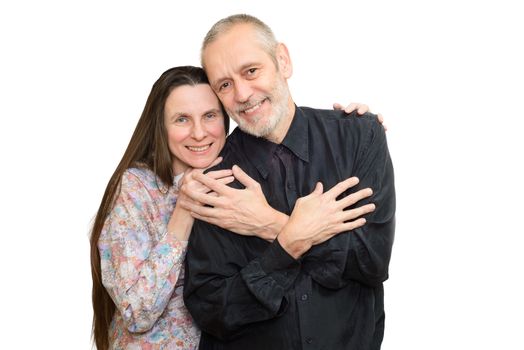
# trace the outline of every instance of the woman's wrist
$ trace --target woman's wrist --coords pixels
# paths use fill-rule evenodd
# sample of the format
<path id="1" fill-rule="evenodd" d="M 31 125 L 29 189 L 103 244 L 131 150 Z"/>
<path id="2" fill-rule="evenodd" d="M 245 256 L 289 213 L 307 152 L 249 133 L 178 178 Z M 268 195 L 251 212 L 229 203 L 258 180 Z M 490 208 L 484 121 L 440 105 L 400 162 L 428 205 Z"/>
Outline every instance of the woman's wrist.
<path id="1" fill-rule="evenodd" d="M 176 206 L 170 219 L 168 225 L 167 229 L 168 233 L 173 235 L 179 240 L 183 241 L 187 241 L 191 232 L 192 227 L 195 219 L 191 216 L 190 212 L 184 209 L 180 206 Z"/>

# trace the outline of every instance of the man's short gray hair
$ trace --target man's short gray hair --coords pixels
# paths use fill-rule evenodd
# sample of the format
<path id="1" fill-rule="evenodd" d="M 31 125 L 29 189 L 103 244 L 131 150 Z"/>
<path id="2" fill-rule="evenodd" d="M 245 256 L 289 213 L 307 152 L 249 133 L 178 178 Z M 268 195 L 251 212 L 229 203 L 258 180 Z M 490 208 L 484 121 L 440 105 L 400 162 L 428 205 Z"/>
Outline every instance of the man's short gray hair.
<path id="1" fill-rule="evenodd" d="M 278 70 L 278 66 L 276 56 L 276 49 L 278 45 L 278 42 L 275 37 L 273 32 L 269 26 L 257 18 L 247 14 L 235 14 L 222 19 L 215 23 L 208 32 L 205 37 L 201 49 L 201 63 L 205 70 L 205 66 L 203 57 L 204 51 L 208 45 L 215 41 L 220 35 L 226 33 L 234 26 L 238 24 L 249 24 L 253 26 L 255 30 L 263 50 L 267 52 L 275 64 Z"/>

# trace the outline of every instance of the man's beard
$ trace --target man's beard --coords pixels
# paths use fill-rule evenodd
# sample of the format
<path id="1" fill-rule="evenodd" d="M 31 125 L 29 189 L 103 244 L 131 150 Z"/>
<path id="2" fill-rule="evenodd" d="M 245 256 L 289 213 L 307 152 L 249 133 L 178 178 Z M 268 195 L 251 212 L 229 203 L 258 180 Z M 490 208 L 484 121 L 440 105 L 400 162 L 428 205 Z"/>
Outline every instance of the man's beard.
<path id="1" fill-rule="evenodd" d="M 279 124 L 281 120 L 285 118 L 289 112 L 288 99 L 289 101 L 289 91 L 283 79 L 277 79 L 276 85 L 269 96 L 266 96 L 262 98 L 255 98 L 245 103 L 234 111 L 227 110 L 228 114 L 235 120 L 242 131 L 257 137 L 267 138 L 276 128 Z M 267 98 L 274 112 L 268 118 L 267 122 L 265 124 L 259 125 L 259 121 L 264 117 L 260 115 L 254 115 L 249 122 L 239 116 L 242 111 L 250 108 L 261 102 Z"/>

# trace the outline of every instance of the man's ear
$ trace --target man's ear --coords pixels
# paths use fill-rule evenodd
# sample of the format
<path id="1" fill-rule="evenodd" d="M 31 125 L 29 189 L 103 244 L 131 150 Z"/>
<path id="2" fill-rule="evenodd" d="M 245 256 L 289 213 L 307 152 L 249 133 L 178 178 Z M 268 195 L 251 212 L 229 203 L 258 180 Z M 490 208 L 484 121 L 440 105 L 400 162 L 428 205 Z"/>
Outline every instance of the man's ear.
<path id="1" fill-rule="evenodd" d="M 292 63 L 290 57 L 287 47 L 283 43 L 279 43 L 276 50 L 276 57 L 278 65 L 279 71 L 281 71 L 285 79 L 289 79 L 292 75 L 293 71 Z"/>

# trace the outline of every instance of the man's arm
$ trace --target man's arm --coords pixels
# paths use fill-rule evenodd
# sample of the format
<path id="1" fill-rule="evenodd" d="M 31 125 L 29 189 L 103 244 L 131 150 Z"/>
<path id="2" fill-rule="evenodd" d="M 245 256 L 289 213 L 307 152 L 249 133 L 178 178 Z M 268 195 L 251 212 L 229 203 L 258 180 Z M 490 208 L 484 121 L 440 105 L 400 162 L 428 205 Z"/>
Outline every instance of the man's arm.
<path id="1" fill-rule="evenodd" d="M 285 311 L 288 301 L 288 291 L 292 286 L 300 270 L 300 264 L 283 250 L 277 240 L 271 243 L 257 238 L 237 235 L 213 225 L 197 220 L 190 238 L 186 262 L 186 274 L 184 284 L 184 298 L 185 304 L 196 322 L 202 330 L 222 340 L 232 338 L 252 323 L 274 318 Z M 260 257 L 252 258 L 253 251 L 263 251 Z"/>
<path id="2" fill-rule="evenodd" d="M 221 339 L 226 339 L 234 336 L 252 323 L 274 318 L 285 311 L 288 302 L 289 292 L 301 268 L 300 262 L 283 249 L 278 239 L 270 243 L 261 239 L 244 235 L 238 235 L 197 219 L 193 228 L 186 260 L 185 297 L 186 305 L 197 323 L 203 330 Z M 340 194 L 355 184 L 355 178 L 343 182 L 326 194 L 316 209 L 322 223 L 320 227 L 329 227 L 319 233 L 315 240 L 326 239 L 337 231 L 354 229 L 364 223 L 363 219 L 353 220 L 367 211 L 372 205 L 344 211 L 344 208 L 369 195 L 369 189 L 362 190 L 340 202 L 335 199 Z M 319 194 L 315 192 L 305 197 L 312 198 Z"/>
<path id="3" fill-rule="evenodd" d="M 304 269 L 320 284 L 329 288 L 341 288 L 352 280 L 371 286 L 380 285 L 388 276 L 388 269 L 394 236 L 395 220 L 395 194 L 393 168 L 387 145 L 384 129 L 375 121 L 363 124 L 363 137 L 359 144 L 361 151 L 357 156 L 353 174 L 361 180 L 356 189 L 369 187 L 373 189 L 373 195 L 362 200 L 358 205 L 369 203 L 375 204 L 376 208 L 373 212 L 365 216 L 366 224 L 354 230 L 339 234 L 323 244 L 313 248 L 303 256 L 302 263 Z M 299 226 L 295 229 L 301 231 Z"/>
<path id="4" fill-rule="evenodd" d="M 258 182 L 253 179 L 239 167 L 235 165 L 231 168 L 234 176 L 245 188 L 241 189 L 232 188 L 204 174 L 195 174 L 194 179 L 198 184 L 212 190 L 210 194 L 192 190 L 189 186 L 182 186 L 181 191 L 191 199 L 191 201 L 180 200 L 180 205 L 191 212 L 195 218 L 221 227 L 234 233 L 250 236 L 256 236 L 271 242 L 281 233 L 289 218 L 287 215 L 272 208 L 267 202 Z M 362 226 L 365 221 L 359 220 L 347 222 L 374 210 L 374 205 L 370 204 L 344 212 L 345 208 L 372 194 L 371 189 L 362 189 L 343 201 L 336 201 L 337 197 L 349 188 L 355 186 L 359 179 L 353 178 L 342 181 L 325 194 L 314 192 L 303 198 L 299 199 L 299 203 L 307 200 L 313 203 L 315 210 L 310 210 L 305 217 L 315 225 L 308 225 L 307 236 L 301 236 L 301 240 L 311 238 L 313 245 L 321 243 L 337 233 Z M 209 205 L 203 207 L 202 203 Z M 323 232 L 326 228 L 328 232 Z"/>
<path id="5" fill-rule="evenodd" d="M 259 183 L 253 179 L 239 167 L 235 165 L 231 168 L 234 178 L 245 187 L 238 190 L 214 179 L 207 174 L 196 174 L 192 177 L 195 183 L 208 189 L 209 194 L 194 190 L 192 185 L 188 184 L 181 187 L 181 192 L 191 200 L 183 200 L 178 204 L 190 211 L 195 218 L 239 234 L 250 236 L 256 236 L 270 242 L 274 240 L 288 220 L 287 215 L 272 208 L 267 201 Z"/>

